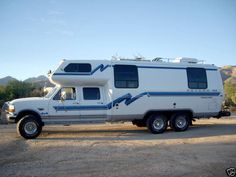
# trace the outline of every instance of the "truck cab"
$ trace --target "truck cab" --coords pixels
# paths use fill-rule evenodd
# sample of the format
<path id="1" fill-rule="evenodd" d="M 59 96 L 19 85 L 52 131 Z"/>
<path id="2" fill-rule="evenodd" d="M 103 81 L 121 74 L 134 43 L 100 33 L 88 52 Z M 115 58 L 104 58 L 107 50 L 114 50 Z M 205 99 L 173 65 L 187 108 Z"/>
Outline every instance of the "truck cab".
<path id="1" fill-rule="evenodd" d="M 102 123 L 108 120 L 107 113 L 107 99 L 104 93 L 104 88 L 100 86 L 62 86 L 56 85 L 45 97 L 39 98 L 27 98 L 17 99 L 7 103 L 7 118 L 8 122 L 14 123 L 20 121 L 18 120 L 25 116 L 37 117 L 41 125 L 48 124 L 62 124 L 85 123 Z M 35 123 L 31 125 L 32 131 L 34 131 L 33 126 L 35 127 L 37 125 Z"/>

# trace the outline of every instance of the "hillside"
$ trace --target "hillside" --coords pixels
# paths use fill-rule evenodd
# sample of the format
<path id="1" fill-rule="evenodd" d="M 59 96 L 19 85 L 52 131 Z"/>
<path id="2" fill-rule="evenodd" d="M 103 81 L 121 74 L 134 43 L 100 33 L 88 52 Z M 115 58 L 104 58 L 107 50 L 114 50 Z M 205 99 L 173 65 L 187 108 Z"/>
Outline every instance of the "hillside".
<path id="1" fill-rule="evenodd" d="M 23 81 L 26 82 L 36 84 L 37 86 L 44 87 L 46 84 L 47 88 L 49 86 L 53 86 L 49 81 L 47 77 L 43 75 L 41 75 L 37 77 L 32 77 L 25 80 Z"/>
<path id="2" fill-rule="evenodd" d="M 231 83 L 236 85 L 236 66 L 232 66 L 228 65 L 230 66 L 225 66 L 220 69 L 222 78 L 224 82 L 231 82 Z"/>
<path id="3" fill-rule="evenodd" d="M 3 85 L 4 86 L 8 84 L 8 82 L 18 80 L 10 76 L 6 76 L 8 77 L 1 78 L 0 81 L 0 85 Z"/>
<path id="4" fill-rule="evenodd" d="M 46 85 L 47 87 L 52 86 L 53 86 L 49 81 L 47 77 L 42 75 L 41 75 L 37 77 L 32 77 L 25 80 L 23 81 L 25 82 L 34 84 L 40 87 L 44 87 L 46 83 Z M 0 81 L 0 85 L 5 86 L 11 81 L 18 80 L 10 76 L 6 76 L 8 77 L 1 78 Z"/>

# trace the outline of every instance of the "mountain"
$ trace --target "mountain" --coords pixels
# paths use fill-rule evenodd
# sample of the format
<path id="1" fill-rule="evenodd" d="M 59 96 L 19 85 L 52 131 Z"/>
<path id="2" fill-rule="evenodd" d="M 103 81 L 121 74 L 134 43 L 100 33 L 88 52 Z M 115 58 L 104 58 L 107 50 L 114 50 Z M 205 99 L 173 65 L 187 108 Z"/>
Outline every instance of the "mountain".
<path id="1" fill-rule="evenodd" d="M 7 82 L 18 80 L 10 76 L 6 76 L 8 77 L 1 78 L 0 81 L 0 85 L 6 85 L 9 83 Z"/>
<path id="2" fill-rule="evenodd" d="M 48 78 L 46 77 L 47 76 L 41 75 L 37 77 L 32 77 L 25 80 L 23 81 L 25 82 L 32 83 L 43 82 L 48 81 Z"/>
<path id="3" fill-rule="evenodd" d="M 52 87 L 54 85 L 52 84 L 51 84 L 47 77 L 43 75 L 41 75 L 37 77 L 32 77 L 25 80 L 23 81 L 25 82 L 34 84 L 39 87 L 44 87 L 44 86 L 48 87 Z M 8 82 L 13 81 L 14 81 L 18 80 L 10 76 L 6 76 L 8 77 L 1 78 L 0 81 L 0 85 L 3 85 L 4 86 L 8 84 Z"/>
<path id="4" fill-rule="evenodd" d="M 224 82 L 231 82 L 231 83 L 236 85 L 236 66 L 235 66 L 227 65 L 229 66 L 225 66 L 220 69 L 221 75 Z"/>
<path id="5" fill-rule="evenodd" d="M 46 86 L 47 87 L 51 87 L 54 85 L 52 84 L 51 84 L 47 77 L 43 75 L 41 75 L 37 77 L 32 77 L 25 80 L 23 81 L 25 82 L 35 84 L 38 86 L 42 87 Z"/>

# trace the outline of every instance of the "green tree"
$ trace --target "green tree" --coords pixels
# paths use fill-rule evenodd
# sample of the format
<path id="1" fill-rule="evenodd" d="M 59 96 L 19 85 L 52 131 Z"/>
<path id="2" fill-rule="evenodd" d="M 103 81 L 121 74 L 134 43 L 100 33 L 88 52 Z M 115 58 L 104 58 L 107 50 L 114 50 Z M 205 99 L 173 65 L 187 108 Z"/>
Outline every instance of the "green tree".
<path id="1" fill-rule="evenodd" d="M 234 85 L 230 82 L 225 82 L 224 87 L 225 95 L 225 99 L 227 103 L 231 106 L 235 106 L 236 104 L 236 86 Z"/>
<path id="2" fill-rule="evenodd" d="M 30 94 L 35 88 L 32 84 L 20 81 L 12 81 L 8 83 L 6 87 L 6 100 L 11 100 L 19 98 L 27 97 L 31 95 Z"/>
<path id="3" fill-rule="evenodd" d="M 12 81 L 8 83 L 7 86 L 0 86 L 0 109 L 4 103 L 4 102 L 19 98 L 30 97 L 39 97 L 44 95 L 43 88 L 36 85 L 29 83 L 21 81 Z"/>
<path id="4" fill-rule="evenodd" d="M 5 87 L 4 86 L 0 86 L 0 100 L 4 99 L 6 95 L 5 92 Z"/>
<path id="5" fill-rule="evenodd" d="M 4 86 L 0 86 L 0 111 L 1 109 L 1 108 L 4 103 L 6 98 L 5 87 Z"/>

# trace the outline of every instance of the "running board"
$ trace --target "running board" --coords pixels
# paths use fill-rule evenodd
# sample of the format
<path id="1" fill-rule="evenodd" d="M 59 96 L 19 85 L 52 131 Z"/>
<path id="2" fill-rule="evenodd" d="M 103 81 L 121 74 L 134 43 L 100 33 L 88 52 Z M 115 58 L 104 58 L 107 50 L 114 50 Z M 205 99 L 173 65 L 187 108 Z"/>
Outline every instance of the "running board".
<path id="1" fill-rule="evenodd" d="M 66 119 L 68 120 L 62 119 L 46 119 L 42 121 L 44 122 L 43 123 L 46 125 L 58 124 L 62 125 L 79 124 L 84 124 L 99 123 L 104 123 L 108 120 L 106 119 Z"/>

